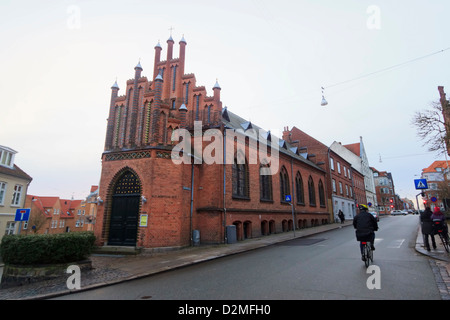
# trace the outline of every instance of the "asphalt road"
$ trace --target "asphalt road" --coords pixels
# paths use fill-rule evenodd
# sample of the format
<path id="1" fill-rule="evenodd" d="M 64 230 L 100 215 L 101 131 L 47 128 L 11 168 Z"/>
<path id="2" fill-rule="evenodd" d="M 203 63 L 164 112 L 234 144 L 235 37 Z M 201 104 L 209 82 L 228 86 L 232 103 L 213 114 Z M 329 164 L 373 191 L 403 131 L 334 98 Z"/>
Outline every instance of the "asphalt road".
<path id="1" fill-rule="evenodd" d="M 418 225 L 418 215 L 383 217 L 379 223 L 380 229 L 376 234 L 374 258 L 375 271 L 368 272 L 360 258 L 359 245 L 356 241 L 353 228 L 347 227 L 305 238 L 301 238 L 264 248 L 207 262 L 141 279 L 88 291 L 63 296 L 56 298 L 71 300 L 77 299 L 140 300 L 257 300 L 270 299 L 274 300 L 321 299 L 391 299 L 400 300 L 404 299 L 435 300 L 441 299 L 428 258 L 417 253 L 414 249 Z"/>

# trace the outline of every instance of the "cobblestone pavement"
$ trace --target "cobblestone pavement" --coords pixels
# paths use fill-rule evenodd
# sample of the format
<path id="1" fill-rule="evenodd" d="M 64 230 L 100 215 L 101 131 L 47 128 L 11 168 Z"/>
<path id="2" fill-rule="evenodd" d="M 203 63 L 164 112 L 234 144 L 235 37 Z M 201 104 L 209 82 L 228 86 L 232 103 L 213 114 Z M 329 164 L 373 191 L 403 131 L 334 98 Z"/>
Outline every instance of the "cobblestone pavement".
<path id="1" fill-rule="evenodd" d="M 418 233 L 416 241 L 416 251 L 422 254 L 430 257 L 429 262 L 435 276 L 436 283 L 441 294 L 442 300 L 450 300 L 450 254 L 446 252 L 443 246 L 439 237 L 435 237 L 437 248 L 429 251 L 426 250 L 424 245 L 423 236 L 421 232 L 421 228 L 419 227 Z"/>
<path id="2" fill-rule="evenodd" d="M 151 275 L 162 272 L 225 256 L 259 248 L 281 242 L 293 239 L 293 234 L 290 232 L 241 241 L 234 244 L 209 246 L 191 247 L 178 250 L 159 253 L 149 253 L 134 255 L 94 254 L 89 258 L 92 262 L 92 269 L 82 271 L 81 278 L 81 290 L 87 290 L 98 287 L 117 283 Z M 66 282 L 70 274 L 53 279 L 0 290 L 0 300 L 44 299 L 64 294 L 70 294 Z M 435 275 L 436 283 L 441 294 L 442 300 L 450 300 L 450 255 L 444 251 L 443 246 L 438 244 L 437 250 L 426 251 L 423 246 L 423 238 L 419 227 L 416 243 L 416 251 L 429 257 L 429 263 Z M 346 222 L 345 225 L 333 224 L 304 229 L 296 231 L 296 238 L 303 237 L 345 226 L 350 226 L 352 222 Z"/>

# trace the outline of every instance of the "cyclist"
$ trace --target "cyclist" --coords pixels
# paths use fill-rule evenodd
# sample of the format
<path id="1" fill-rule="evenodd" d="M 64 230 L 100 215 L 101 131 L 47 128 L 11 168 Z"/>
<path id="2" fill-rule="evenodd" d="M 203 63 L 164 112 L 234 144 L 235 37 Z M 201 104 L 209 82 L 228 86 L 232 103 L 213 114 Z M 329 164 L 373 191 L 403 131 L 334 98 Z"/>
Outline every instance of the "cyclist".
<path id="1" fill-rule="evenodd" d="M 444 231 L 444 235 L 447 235 L 448 233 L 448 229 L 445 216 L 444 215 L 441 211 L 439 207 L 435 207 L 432 215 L 431 218 L 433 222 L 433 223 L 438 221 L 441 222 L 440 224 L 442 227 Z M 436 229 L 435 231 L 437 231 Z"/>
<path id="2" fill-rule="evenodd" d="M 353 225 L 356 230 L 356 237 L 360 244 L 361 254 L 363 254 L 363 248 L 362 242 L 371 242 L 371 249 L 375 251 L 374 243 L 375 237 L 375 233 L 378 229 L 378 224 L 376 218 L 372 214 L 368 212 L 368 207 L 363 204 L 359 204 L 358 206 L 360 213 L 356 215 L 353 221 Z"/>

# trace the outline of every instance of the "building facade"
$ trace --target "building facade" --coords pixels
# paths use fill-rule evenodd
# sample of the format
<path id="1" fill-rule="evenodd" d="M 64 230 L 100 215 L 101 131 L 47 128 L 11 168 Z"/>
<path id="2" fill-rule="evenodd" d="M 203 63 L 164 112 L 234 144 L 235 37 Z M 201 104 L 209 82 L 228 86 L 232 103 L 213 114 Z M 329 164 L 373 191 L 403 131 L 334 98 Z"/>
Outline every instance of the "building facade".
<path id="1" fill-rule="evenodd" d="M 373 172 L 374 180 L 376 191 L 378 206 L 378 210 L 379 214 L 390 214 L 392 210 L 403 209 L 403 203 L 398 203 L 398 200 L 396 196 L 393 178 L 390 172 L 383 171 L 379 171 L 371 166 Z"/>
<path id="2" fill-rule="evenodd" d="M 89 230 L 85 223 L 86 219 L 86 213 L 84 201 L 71 199 L 62 199 L 56 196 L 45 196 L 27 195 L 26 198 L 25 206 L 30 209 L 30 217 L 27 224 L 27 228 L 22 232 L 26 234 L 53 234 L 69 232 L 85 231 Z"/>
<path id="3" fill-rule="evenodd" d="M 434 207 L 439 207 L 443 210 L 447 209 L 446 208 L 446 204 L 444 204 L 445 199 L 450 199 L 450 161 L 444 161 L 440 160 L 438 161 L 434 161 L 431 165 L 426 168 L 422 169 L 421 179 L 427 179 L 428 189 L 422 191 L 424 195 L 423 197 L 424 205 L 432 208 L 430 209 L 434 209 Z"/>
<path id="4" fill-rule="evenodd" d="M 32 180 L 32 178 L 15 164 L 15 156 L 18 152 L 6 146 L 0 146 L 0 241 L 4 234 L 16 234 L 21 233 L 22 229 L 27 227 L 26 222 L 15 222 L 15 216 L 16 210 L 20 208 L 25 208 L 25 200 L 28 187 Z"/>
<path id="5" fill-rule="evenodd" d="M 332 150 L 327 146 L 304 132 L 295 126 L 290 130 L 286 127 L 283 133 L 283 139 L 300 148 L 303 152 L 307 152 L 311 160 L 323 167 L 327 175 L 326 181 L 327 185 L 327 195 L 328 207 L 330 211 L 330 221 L 339 221 L 338 214 L 341 209 L 346 219 L 352 219 L 356 215 L 355 198 L 352 176 L 352 171 L 351 164 Z"/>
<path id="6" fill-rule="evenodd" d="M 204 86 L 197 86 L 194 74 L 184 74 L 187 43 L 183 37 L 179 43 L 179 58 L 173 58 L 174 41 L 171 36 L 167 42 L 167 59 L 161 61 L 161 44 L 156 45 L 154 64 L 150 79 L 141 75 L 143 69 L 140 63 L 135 67 L 135 78 L 127 81 L 124 96 L 118 96 L 119 87 L 116 81 L 112 88 L 104 151 L 102 155 L 102 170 L 100 182 L 95 232 L 98 245 L 136 246 L 141 248 L 178 247 L 192 245 L 198 238 L 201 243 L 221 243 L 231 241 L 233 237 L 240 240 L 329 222 L 328 205 L 326 201 L 326 192 L 325 170 L 300 153 L 299 149 L 285 141 L 277 138 L 222 106 L 220 95 L 221 89 L 217 81 L 212 88 L 213 94 L 209 97 Z M 261 157 L 261 149 L 266 150 Z"/>
<path id="7" fill-rule="evenodd" d="M 331 150 L 332 150 L 348 161 L 354 169 L 361 173 L 364 177 L 364 183 L 366 200 L 366 204 L 372 209 L 376 208 L 378 207 L 375 188 L 372 169 L 371 171 L 369 163 L 365 150 L 362 137 L 360 137 L 360 142 L 352 144 L 343 145 L 339 142 L 335 142 L 330 146 Z"/>

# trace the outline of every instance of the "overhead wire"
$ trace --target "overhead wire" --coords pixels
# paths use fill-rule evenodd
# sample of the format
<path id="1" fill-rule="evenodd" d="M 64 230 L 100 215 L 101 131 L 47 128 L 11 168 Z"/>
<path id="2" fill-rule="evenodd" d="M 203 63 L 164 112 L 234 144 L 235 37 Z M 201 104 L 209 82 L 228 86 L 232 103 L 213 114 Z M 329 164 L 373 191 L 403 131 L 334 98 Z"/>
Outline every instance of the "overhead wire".
<path id="1" fill-rule="evenodd" d="M 448 50 L 450 50 L 450 47 L 443 49 L 423 56 L 409 60 L 405 62 L 401 63 L 385 68 L 366 74 L 359 76 L 355 78 L 343 81 L 330 85 L 324 87 L 324 89 L 330 88 L 344 84 L 358 80 L 368 77 L 373 75 L 391 70 L 402 66 L 410 63 L 430 57 L 437 54 L 442 53 Z"/>

